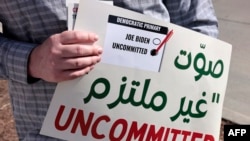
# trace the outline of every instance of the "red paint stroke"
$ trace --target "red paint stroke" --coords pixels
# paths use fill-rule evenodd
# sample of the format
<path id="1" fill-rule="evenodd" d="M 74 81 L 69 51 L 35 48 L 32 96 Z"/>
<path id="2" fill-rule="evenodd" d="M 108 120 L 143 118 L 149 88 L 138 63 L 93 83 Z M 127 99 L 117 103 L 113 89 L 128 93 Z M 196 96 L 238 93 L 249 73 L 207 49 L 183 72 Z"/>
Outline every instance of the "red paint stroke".
<path id="1" fill-rule="evenodd" d="M 173 34 L 173 30 L 171 30 L 166 36 L 159 46 L 157 47 L 156 52 L 157 54 L 158 52 L 162 47 L 166 42 L 167 44 L 167 42 L 171 37 Z"/>

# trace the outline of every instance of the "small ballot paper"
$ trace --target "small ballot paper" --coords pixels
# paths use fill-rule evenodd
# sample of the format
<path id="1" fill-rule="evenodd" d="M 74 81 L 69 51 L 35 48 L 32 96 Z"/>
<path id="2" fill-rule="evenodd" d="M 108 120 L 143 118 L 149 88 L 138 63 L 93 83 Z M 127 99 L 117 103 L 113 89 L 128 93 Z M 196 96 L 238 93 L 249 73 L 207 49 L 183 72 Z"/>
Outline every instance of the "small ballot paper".
<path id="1" fill-rule="evenodd" d="M 159 72 L 163 56 L 164 48 L 157 53 L 157 55 L 151 54 L 161 43 L 168 32 L 168 28 L 163 26 L 156 25 L 144 22 L 126 18 L 113 15 L 109 15 L 108 20 L 106 36 L 105 40 L 104 47 L 105 52 L 103 53 L 102 60 L 103 63 L 139 69 L 143 70 L 154 71 Z"/>
<path id="2" fill-rule="evenodd" d="M 102 59 L 100 63 L 96 64 L 93 70 L 84 76 L 70 81 L 62 82 L 57 85 L 56 89 L 40 133 L 44 135 L 71 141 L 90 140 L 147 141 L 152 140 L 164 141 L 169 140 L 184 141 L 219 141 L 220 127 L 222 115 L 223 102 L 225 96 L 230 65 L 232 46 L 225 42 L 182 27 L 153 18 L 152 17 L 114 6 L 105 4 L 95 0 L 80 0 L 74 26 L 74 30 L 79 30 L 97 33 L 100 39 L 95 43 L 103 47 Z M 238 131 L 233 130 L 232 134 L 244 133 L 244 130 Z"/>

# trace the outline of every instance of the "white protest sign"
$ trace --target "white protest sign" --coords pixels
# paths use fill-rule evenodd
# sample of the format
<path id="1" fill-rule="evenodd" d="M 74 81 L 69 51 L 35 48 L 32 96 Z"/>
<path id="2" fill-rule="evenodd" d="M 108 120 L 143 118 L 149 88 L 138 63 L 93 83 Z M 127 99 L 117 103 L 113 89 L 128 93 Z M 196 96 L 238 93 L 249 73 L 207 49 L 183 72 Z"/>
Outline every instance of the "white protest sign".
<path id="1" fill-rule="evenodd" d="M 102 45 L 104 50 L 101 62 L 95 66 L 93 71 L 81 78 L 61 83 L 57 87 L 42 128 L 41 134 L 54 137 L 73 141 L 84 140 L 91 140 L 152 141 L 215 141 L 219 140 L 220 125 L 221 120 L 223 103 L 226 90 L 232 48 L 230 44 L 184 28 L 176 25 L 158 20 L 151 17 L 120 8 L 104 4 L 94 0 L 81 0 L 79 6 L 75 27 L 78 30 L 85 30 L 94 32 L 98 34 L 100 38 L 98 44 Z M 156 55 L 151 52 L 157 50 Z M 98 9 L 91 13 L 93 9 Z M 160 47 L 164 42 L 164 46 Z"/>
<path id="2" fill-rule="evenodd" d="M 67 24 L 68 30 L 73 30 L 75 23 L 77 13 L 78 7 L 78 3 L 68 3 L 67 6 L 67 14 L 68 12 L 67 17 Z"/>

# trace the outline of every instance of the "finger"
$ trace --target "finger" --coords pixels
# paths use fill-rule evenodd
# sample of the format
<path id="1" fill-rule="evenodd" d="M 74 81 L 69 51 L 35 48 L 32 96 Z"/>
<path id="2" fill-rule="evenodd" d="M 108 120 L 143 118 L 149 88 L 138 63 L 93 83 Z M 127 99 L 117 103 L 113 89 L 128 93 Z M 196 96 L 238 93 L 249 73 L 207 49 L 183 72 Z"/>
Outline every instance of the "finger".
<path id="1" fill-rule="evenodd" d="M 58 77 L 58 82 L 70 80 L 83 76 L 89 73 L 94 67 L 95 66 L 87 66 L 89 67 L 84 67 L 86 68 L 82 69 L 68 70 L 61 72 L 61 74 L 59 78 Z"/>
<path id="2" fill-rule="evenodd" d="M 83 45 L 79 44 L 75 45 L 71 44 L 73 45 L 65 45 L 61 51 L 61 55 L 63 58 L 78 57 L 91 56 L 96 55 L 100 55 L 102 52 L 102 48 L 100 46 L 96 45 Z"/>
<path id="3" fill-rule="evenodd" d="M 63 59 L 63 62 L 62 60 L 60 64 L 59 62 L 57 68 L 60 70 L 66 71 L 66 70 L 83 69 L 87 67 L 92 66 L 99 62 L 100 62 L 101 58 L 101 56 L 99 55 L 95 56 L 81 57 L 75 58 L 71 58 Z"/>
<path id="4" fill-rule="evenodd" d="M 65 31 L 61 33 L 59 37 L 60 37 L 60 40 L 62 44 L 68 44 L 79 43 L 83 43 L 87 44 L 88 43 L 92 43 L 98 40 L 98 36 L 96 34 L 88 32 L 78 31 Z"/>

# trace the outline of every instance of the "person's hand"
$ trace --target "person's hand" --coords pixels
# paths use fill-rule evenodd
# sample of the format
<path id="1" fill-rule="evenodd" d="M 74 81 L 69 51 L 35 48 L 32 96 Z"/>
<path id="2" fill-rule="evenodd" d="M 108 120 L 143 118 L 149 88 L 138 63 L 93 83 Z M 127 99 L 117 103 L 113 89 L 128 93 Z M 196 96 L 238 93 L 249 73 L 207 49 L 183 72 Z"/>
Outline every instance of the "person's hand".
<path id="1" fill-rule="evenodd" d="M 66 31 L 59 34 L 53 35 L 46 40 L 40 45 L 33 49 L 30 55 L 29 61 L 28 72 L 31 77 L 38 78 L 42 79 L 49 82 L 59 82 L 73 79 L 84 75 L 93 69 L 94 65 L 99 62 L 101 58 L 102 48 L 94 44 L 98 39 L 97 35 L 93 33 L 77 31 Z"/>

